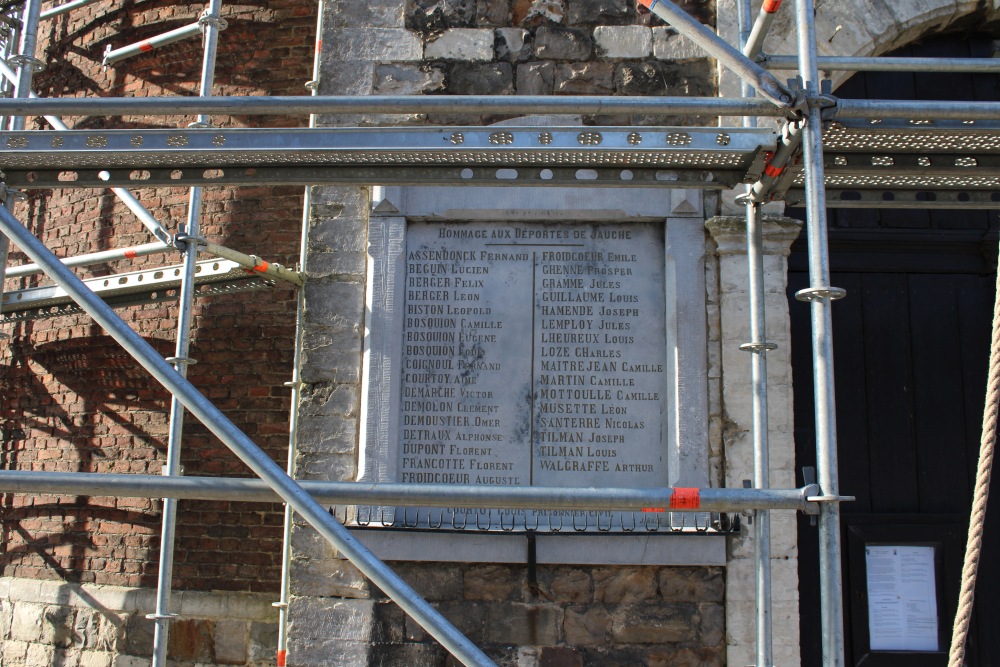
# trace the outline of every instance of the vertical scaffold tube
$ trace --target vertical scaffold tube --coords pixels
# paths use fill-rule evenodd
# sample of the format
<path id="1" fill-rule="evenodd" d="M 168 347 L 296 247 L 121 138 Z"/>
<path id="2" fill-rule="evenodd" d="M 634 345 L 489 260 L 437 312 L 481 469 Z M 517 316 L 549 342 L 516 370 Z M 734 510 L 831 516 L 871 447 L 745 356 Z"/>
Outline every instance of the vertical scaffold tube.
<path id="1" fill-rule="evenodd" d="M 288 629 L 288 613 L 290 597 L 291 537 L 293 517 L 292 508 L 286 503 L 284 513 L 280 592 L 279 600 L 275 605 L 279 610 L 279 629 L 276 667 L 285 667 L 287 659 Z M 299 368 L 303 329 L 304 289 L 300 289 L 297 296 L 296 328 L 293 367 L 292 371 L 288 450 L 286 471 L 289 477 L 293 477 L 298 438 L 298 406 L 300 394 L 301 373 Z M 313 97 L 317 94 L 320 66 L 324 8 L 324 0 L 318 0 L 314 57 L 313 78 L 307 85 Z M 307 249 L 311 203 L 311 187 L 307 186 L 304 191 L 299 265 L 298 270 L 304 274 L 306 269 Z M 316 127 L 316 115 L 310 114 L 309 128 Z"/>
<path id="2" fill-rule="evenodd" d="M 772 346 L 766 342 L 764 271 L 763 263 L 761 205 L 751 200 L 752 185 L 747 185 L 745 205 L 751 342 L 741 347 L 751 353 L 752 415 L 752 434 L 754 461 L 754 488 L 769 489 L 769 449 L 767 407 L 767 370 L 766 353 Z M 757 510 L 754 514 L 754 547 L 756 622 L 755 626 L 756 646 L 756 667 L 773 667 L 771 583 L 771 551 L 769 514 L 767 510 Z M 753 32 L 750 32 L 751 12 L 749 0 L 738 0 L 738 13 L 741 51 L 749 55 Z M 745 80 L 742 84 L 743 97 L 753 97 L 755 92 Z M 747 116 L 742 120 L 745 128 L 757 127 L 756 118 Z"/>
<path id="3" fill-rule="evenodd" d="M 196 290 L 195 277 L 197 257 L 200 212 L 202 200 L 200 187 L 193 187 L 190 192 L 186 229 L 188 240 L 184 249 L 183 278 L 179 298 L 174 366 L 181 377 L 186 377 L 189 362 L 190 332 L 194 295 Z M 166 667 L 170 619 L 174 616 L 170 611 L 177 504 L 177 499 L 163 498 L 160 558 L 157 587 L 156 611 L 149 616 L 155 622 L 152 667 Z M 211 0 L 207 13 L 209 20 L 205 22 L 204 47 L 199 94 L 201 98 L 210 96 L 213 87 L 218 38 L 217 21 L 221 8 L 221 0 Z M 162 473 L 167 476 L 181 476 L 180 456 L 185 408 L 178 396 L 172 394 L 167 459 Z M 199 114 L 198 123 L 207 123 L 209 117 Z"/>
<path id="4" fill-rule="evenodd" d="M 815 36 L 814 5 L 812 0 L 795 0 L 799 63 L 808 103 L 803 138 L 810 288 L 799 293 L 799 298 L 810 301 L 811 313 L 816 435 L 817 475 L 822 494 L 829 501 L 821 503 L 819 522 L 820 591 L 823 662 L 824 667 L 844 667 L 844 644 L 841 561 L 839 491 L 832 333 L 832 301 L 838 291 L 830 286 L 822 143 L 821 110 L 818 106 L 819 82 Z"/>
<path id="5" fill-rule="evenodd" d="M 769 458 L 767 380 L 766 352 L 771 346 L 766 342 L 764 274 L 762 240 L 762 225 L 760 203 L 747 203 L 747 250 L 749 274 L 751 342 L 747 347 L 751 354 L 752 408 L 752 430 L 754 461 L 754 489 L 769 489 Z M 771 583 L 771 551 L 770 516 L 768 510 L 757 510 L 755 514 L 754 539 L 755 548 L 757 667 L 773 667 Z"/>
<path id="6" fill-rule="evenodd" d="M 17 98 L 28 98 L 31 94 L 31 86 L 34 73 L 39 62 L 35 58 L 37 31 L 41 9 L 41 0 L 26 0 L 23 8 L 20 41 L 20 52 L 11 57 L 10 61 L 17 66 L 13 96 Z M 9 238 L 0 234 L 0 297 L 2 297 L 10 245 Z M 23 130 L 25 126 L 25 116 L 13 116 L 10 120 L 10 129 L 14 131 Z M 4 205 L 8 211 L 13 211 L 15 201 L 11 191 L 4 189 Z"/>

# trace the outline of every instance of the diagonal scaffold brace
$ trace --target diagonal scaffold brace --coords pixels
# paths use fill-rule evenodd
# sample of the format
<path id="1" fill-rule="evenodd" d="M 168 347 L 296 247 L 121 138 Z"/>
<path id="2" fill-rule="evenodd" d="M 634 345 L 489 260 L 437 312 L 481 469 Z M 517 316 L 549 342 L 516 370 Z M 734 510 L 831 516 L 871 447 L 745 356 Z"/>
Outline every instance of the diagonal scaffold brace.
<path id="1" fill-rule="evenodd" d="M 760 94 L 778 107 L 784 109 L 792 108 L 797 102 L 795 95 L 772 74 L 722 39 L 710 29 L 669 0 L 638 0 L 638 2 L 676 29 L 685 36 L 755 89 Z"/>

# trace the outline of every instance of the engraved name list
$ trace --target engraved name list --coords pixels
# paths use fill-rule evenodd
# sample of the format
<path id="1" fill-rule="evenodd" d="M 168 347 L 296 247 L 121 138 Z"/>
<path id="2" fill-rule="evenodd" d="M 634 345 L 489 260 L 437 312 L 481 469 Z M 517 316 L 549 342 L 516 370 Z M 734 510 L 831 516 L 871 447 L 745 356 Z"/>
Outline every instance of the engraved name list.
<path id="1" fill-rule="evenodd" d="M 400 482 L 502 485 L 643 487 L 666 485 L 664 446 L 666 361 L 663 236 L 661 226 L 650 224 L 409 224 L 405 260 L 398 473 Z"/>

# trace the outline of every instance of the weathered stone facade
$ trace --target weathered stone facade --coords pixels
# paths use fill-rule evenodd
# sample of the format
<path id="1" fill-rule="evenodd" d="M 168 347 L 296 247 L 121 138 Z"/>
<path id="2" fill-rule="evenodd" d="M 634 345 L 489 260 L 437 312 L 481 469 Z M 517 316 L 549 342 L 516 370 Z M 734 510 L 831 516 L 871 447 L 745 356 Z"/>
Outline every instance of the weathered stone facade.
<path id="1" fill-rule="evenodd" d="M 745 479 L 753 479 L 752 404 L 749 354 L 738 347 L 750 339 L 749 295 L 747 287 L 746 224 L 744 217 L 719 217 L 708 219 L 706 226 L 715 244 L 717 258 L 720 353 L 709 374 L 720 379 L 719 409 L 722 419 L 721 440 L 725 456 L 725 487 L 739 488 Z M 779 346 L 767 354 L 769 473 L 771 485 L 776 488 L 793 488 L 795 484 L 788 307 L 786 296 L 787 255 L 803 224 L 788 218 L 764 218 L 763 239 L 767 341 Z M 795 516 L 788 512 L 771 512 L 772 617 L 775 629 L 774 648 L 775 664 L 796 664 L 798 660 L 798 602 L 796 525 Z M 752 529 L 730 540 L 727 569 L 726 608 L 729 652 L 727 665 L 753 664 L 755 653 L 755 567 Z"/>
<path id="2" fill-rule="evenodd" d="M 321 94 L 684 95 L 738 94 L 738 82 L 672 29 L 626 0 L 345 0 L 326 4 L 319 89 Z M 731 539 L 727 568 L 396 563 L 402 575 L 503 665 L 741 665 L 753 662 L 752 542 L 747 534 Z M 141 665 L 148 656 L 159 517 L 158 501 L 13 497 L 4 500 L 3 573 L 13 578 L 0 580 L 0 664 Z M 158 473 L 165 445 L 167 398 L 84 317 L 70 316 L 15 326 L 6 353 L 3 412 L 4 464 L 9 469 Z M 297 476 L 306 479 L 353 480 L 358 466 L 370 189 L 316 187 L 309 212 Z M 273 657 L 281 514 L 279 506 L 182 503 L 176 571 L 180 620 L 173 624 L 171 656 L 180 664 L 263 664 Z M 290 665 L 449 664 L 442 649 L 307 527 L 295 527 Z M 279 460 L 286 440 L 294 294 L 286 290 L 264 299 L 248 295 L 223 297 L 197 306 L 192 380 Z M 200 49 L 196 39 L 103 71 L 98 63 L 104 47 L 151 36 L 196 17 L 202 5 L 148 3 L 114 8 L 103 1 L 48 23 L 41 36 L 42 57 L 51 67 L 35 81 L 43 95 L 160 95 L 194 91 Z M 741 221 L 716 218 L 705 235 L 710 483 L 736 487 L 749 477 L 749 359 L 736 348 L 748 339 Z M 217 93 L 231 95 L 301 93 L 311 65 L 315 19 L 313 3 L 295 1 L 227 7 Z M 820 53 L 865 56 L 885 52 L 929 32 L 997 19 L 997 2 L 950 0 L 865 3 L 817 3 Z M 301 194 L 300 188 L 206 189 L 204 236 L 288 264 L 295 263 Z M 148 241 L 146 231 L 113 198 L 82 191 L 33 194 L 16 212 L 63 255 Z M 782 346 L 769 356 L 772 485 L 794 485 L 784 254 L 797 226 L 777 219 L 767 227 L 768 338 Z M 777 663 L 797 665 L 797 557 L 793 516 L 772 517 Z M 244 469 L 206 430 L 189 423 L 184 464 L 190 474 L 244 474 Z M 165 354 L 172 354 L 174 310 L 160 303 L 123 310 L 127 320 Z M 496 122 L 507 118 L 440 115 L 325 117 L 326 125 Z M 732 42 L 736 33 L 733 1 L 688 1 L 682 6 Z M 139 188 L 137 195 L 173 229 L 184 217 L 186 191 Z M 715 118 L 678 116 L 598 116 L 581 119 L 585 124 L 715 124 Z M 779 16 L 767 51 L 794 53 L 791 6 Z M 706 215 L 733 208 L 731 193 L 704 197 Z M 230 119 L 223 124 L 303 125 L 304 119 Z M 76 126 L 101 128 L 107 120 L 88 117 Z M 114 270 L 153 266 L 156 260 L 141 260 Z"/>
<path id="3" fill-rule="evenodd" d="M 489 564 L 435 564 L 393 563 L 397 572 L 500 665 L 576 666 L 606 664 L 611 665 L 704 666 L 725 664 L 724 579 L 722 568 L 623 567 L 515 566 Z M 360 582 L 350 593 L 332 605 L 321 598 L 299 599 L 289 652 L 298 664 L 319 665 L 370 664 L 445 665 L 447 653 L 393 603 L 354 574 L 346 574 L 354 568 L 344 564 L 341 576 Z"/>
<path id="4" fill-rule="evenodd" d="M 155 590 L 35 580 L 0 577 L 0 641 L 3 647 L 0 664 L 7 666 L 78 665 L 82 667 L 137 667 L 148 665 L 153 636 L 153 622 L 144 616 L 155 607 Z M 199 665 L 241 665 L 259 667 L 272 664 L 277 642 L 277 626 L 269 594 L 179 592 L 174 595 L 175 610 L 182 616 L 172 624 L 167 656 L 173 665 L 188 667 Z"/>

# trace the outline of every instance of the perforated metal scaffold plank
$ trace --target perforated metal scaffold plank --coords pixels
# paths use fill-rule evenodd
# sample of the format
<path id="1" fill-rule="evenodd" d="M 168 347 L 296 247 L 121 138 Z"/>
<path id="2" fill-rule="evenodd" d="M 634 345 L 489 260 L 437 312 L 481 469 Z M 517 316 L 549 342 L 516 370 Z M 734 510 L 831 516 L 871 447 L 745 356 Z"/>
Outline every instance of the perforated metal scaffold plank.
<path id="1" fill-rule="evenodd" d="M 176 299 L 182 281 L 183 265 L 176 265 L 87 279 L 83 282 L 113 308 Z M 60 286 L 49 285 L 5 292 L 0 310 L 0 322 L 37 319 L 84 312 Z M 262 278 L 260 273 L 252 272 L 229 260 L 214 259 L 199 261 L 196 266 L 195 282 L 197 286 L 196 295 L 203 296 L 261 289 L 272 287 L 274 283 Z"/>
<path id="2" fill-rule="evenodd" d="M 828 207 L 903 208 L 992 208 L 1000 205 L 1000 123 L 987 121 L 913 120 L 857 121 L 831 122 L 824 133 L 824 168 Z M 793 205 L 804 203 L 803 176 L 801 165 L 790 169 L 775 190 L 776 196 Z"/>
<path id="3" fill-rule="evenodd" d="M 656 185 L 701 188 L 726 188 L 757 180 L 778 136 L 771 130 L 734 128 L 493 126 L 489 127 L 421 127 L 305 129 L 228 129 L 27 131 L 0 133 L 0 169 L 8 186 L 23 188 L 56 188 L 158 185 L 339 184 L 440 184 L 634 187 Z M 830 207 L 991 207 L 1000 202 L 1000 123 L 990 121 L 912 120 L 848 120 L 829 123 L 824 136 L 826 183 Z M 794 160 L 772 190 L 773 197 L 796 205 L 803 201 L 801 166 Z"/>
<path id="4" fill-rule="evenodd" d="M 563 184 L 633 186 L 667 182 L 674 187 L 714 187 L 735 185 L 763 169 L 764 153 L 774 148 L 775 133 L 764 130 L 656 127 L 494 127 L 302 129 L 71 130 L 63 132 L 32 131 L 0 133 L 0 166 L 8 185 L 19 187 L 93 187 L 151 185 L 374 183 L 385 184 L 420 183 Z"/>

